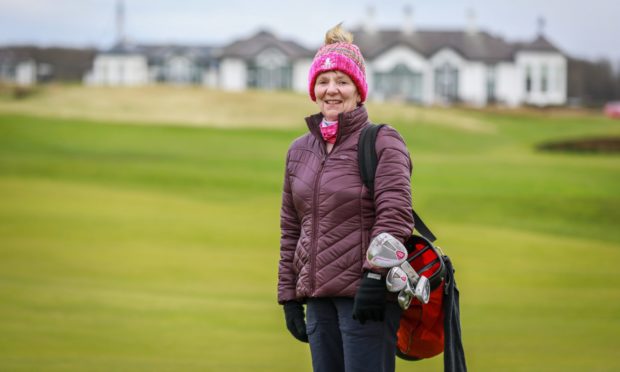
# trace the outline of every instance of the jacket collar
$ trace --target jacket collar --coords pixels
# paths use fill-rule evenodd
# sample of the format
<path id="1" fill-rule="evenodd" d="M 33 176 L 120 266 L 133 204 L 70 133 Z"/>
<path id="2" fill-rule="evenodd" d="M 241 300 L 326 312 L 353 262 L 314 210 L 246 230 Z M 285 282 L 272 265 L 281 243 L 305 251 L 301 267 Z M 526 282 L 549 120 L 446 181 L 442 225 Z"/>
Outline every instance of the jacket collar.
<path id="1" fill-rule="evenodd" d="M 341 142 L 349 136 L 364 127 L 368 120 L 368 115 L 364 105 L 361 105 L 352 111 L 339 114 L 338 119 L 338 130 L 336 144 Z M 324 141 L 320 131 L 320 124 L 323 119 L 323 115 L 319 113 L 305 118 L 305 119 L 310 132 L 321 141 Z"/>

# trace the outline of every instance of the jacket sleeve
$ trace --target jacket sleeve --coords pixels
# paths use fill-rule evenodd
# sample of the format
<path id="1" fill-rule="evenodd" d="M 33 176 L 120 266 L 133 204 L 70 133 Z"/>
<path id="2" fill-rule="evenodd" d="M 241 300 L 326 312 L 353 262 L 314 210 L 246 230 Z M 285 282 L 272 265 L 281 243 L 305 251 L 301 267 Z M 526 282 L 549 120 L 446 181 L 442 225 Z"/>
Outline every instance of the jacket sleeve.
<path id="1" fill-rule="evenodd" d="M 281 237 L 280 244 L 280 258 L 278 272 L 278 302 L 281 304 L 285 302 L 296 298 L 296 275 L 293 264 L 293 260 L 297 244 L 300 234 L 300 224 L 293 202 L 293 197 L 292 195 L 288 169 L 290 153 L 290 149 L 286 161 L 280 218 Z"/>
<path id="2" fill-rule="evenodd" d="M 411 235 L 414 225 L 413 217 L 411 211 L 412 207 L 411 196 L 411 179 L 412 165 L 409 153 L 403 140 L 396 130 L 386 125 L 377 134 L 376 147 L 378 162 L 375 177 L 375 190 L 374 194 L 375 210 L 375 221 L 371 231 L 371 239 L 383 232 L 387 232 L 403 242 Z M 370 265 L 364 259 L 364 269 L 371 269 Z"/>

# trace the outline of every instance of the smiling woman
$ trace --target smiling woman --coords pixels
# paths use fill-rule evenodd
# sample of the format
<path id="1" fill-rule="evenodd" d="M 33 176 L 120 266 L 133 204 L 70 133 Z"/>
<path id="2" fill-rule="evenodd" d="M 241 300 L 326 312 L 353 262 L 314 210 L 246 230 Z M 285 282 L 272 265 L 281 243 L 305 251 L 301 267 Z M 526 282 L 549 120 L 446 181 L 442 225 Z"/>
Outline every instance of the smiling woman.
<path id="1" fill-rule="evenodd" d="M 388 297 L 383 272 L 374 272 L 365 259 L 370 240 L 381 233 L 388 233 L 403 242 L 412 232 L 410 180 L 411 161 L 404 141 L 393 128 L 386 126 L 379 131 L 376 142 L 378 161 L 373 194 L 362 183 L 358 168 L 358 143 L 361 133 L 370 123 L 364 103 L 368 92 L 364 60 L 351 35 L 337 26 L 327 32 L 325 45 L 318 50 L 309 71 L 309 95 L 316 103 L 320 112 L 305 119 L 310 132 L 294 141 L 287 154 L 281 213 L 281 236 L 278 289 L 278 302 L 283 305 L 288 330 L 297 339 L 310 344 L 313 368 L 318 371 L 395 371 L 396 337 L 401 311 L 394 297 Z M 304 302 L 307 306 L 305 317 Z"/>
<path id="2" fill-rule="evenodd" d="M 326 120 L 331 121 L 337 121 L 339 113 L 353 111 L 360 102 L 361 98 L 354 83 L 349 76 L 339 71 L 327 71 L 318 76 L 314 89 L 316 100 L 321 112 Z"/>

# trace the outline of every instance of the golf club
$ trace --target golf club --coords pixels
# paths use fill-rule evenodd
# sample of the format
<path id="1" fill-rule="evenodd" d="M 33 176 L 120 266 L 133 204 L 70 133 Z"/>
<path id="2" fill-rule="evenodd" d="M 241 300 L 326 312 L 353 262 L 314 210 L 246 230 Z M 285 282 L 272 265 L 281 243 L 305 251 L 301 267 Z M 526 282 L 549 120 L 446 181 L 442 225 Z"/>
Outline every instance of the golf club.
<path id="1" fill-rule="evenodd" d="M 413 285 L 414 283 L 415 285 L 418 281 L 420 276 L 419 275 L 407 260 L 398 266 L 407 274 Z"/>
<path id="2" fill-rule="evenodd" d="M 430 283 L 427 277 L 423 276 L 420 276 L 420 279 L 416 285 L 415 292 L 415 296 L 418 300 L 424 304 L 428 303 L 430 299 Z"/>
<path id="3" fill-rule="evenodd" d="M 428 279 L 424 276 L 420 276 L 418 282 L 414 284 L 415 288 L 412 286 L 411 281 L 407 281 L 407 282 L 403 291 L 413 297 L 414 297 L 424 304 L 428 304 L 430 297 L 430 283 Z"/>
<path id="4" fill-rule="evenodd" d="M 398 292 L 405 288 L 406 284 L 409 279 L 407 275 L 404 270 L 397 266 L 391 269 L 388 273 L 386 279 L 386 286 L 389 292 Z"/>
<path id="5" fill-rule="evenodd" d="M 381 233 L 372 240 L 367 251 L 367 260 L 372 266 L 382 268 L 390 268 L 401 265 L 402 263 L 406 261 L 408 253 L 406 247 L 397 239 L 393 236 L 387 233 Z"/>
<path id="6" fill-rule="evenodd" d="M 407 310 L 408 309 L 410 305 L 413 297 L 403 290 L 401 290 L 398 295 L 398 301 L 399 305 L 403 310 Z"/>

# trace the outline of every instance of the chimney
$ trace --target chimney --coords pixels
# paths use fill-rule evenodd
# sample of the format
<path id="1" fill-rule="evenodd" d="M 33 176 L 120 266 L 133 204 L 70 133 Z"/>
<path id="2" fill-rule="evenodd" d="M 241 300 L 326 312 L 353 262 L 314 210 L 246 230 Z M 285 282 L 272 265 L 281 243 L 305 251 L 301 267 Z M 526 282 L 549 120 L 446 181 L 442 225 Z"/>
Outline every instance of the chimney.
<path id="1" fill-rule="evenodd" d="M 538 25 L 538 36 L 543 36 L 544 34 L 544 30 L 546 25 L 546 21 L 544 16 L 539 16 L 537 21 Z"/>
<path id="2" fill-rule="evenodd" d="M 469 8 L 466 13 L 467 23 L 467 33 L 471 35 L 475 35 L 478 31 L 476 16 L 474 9 L 470 8 Z"/>
<path id="3" fill-rule="evenodd" d="M 413 11 L 412 7 L 408 5 L 404 7 L 403 14 L 404 15 L 402 29 L 402 33 L 405 35 L 412 35 L 415 31 L 415 26 L 413 16 Z"/>
<path id="4" fill-rule="evenodd" d="M 370 5 L 367 9 L 367 15 L 366 19 L 364 23 L 364 31 L 369 34 L 374 34 L 377 32 L 377 28 L 375 22 L 375 14 L 376 12 L 374 7 Z"/>

